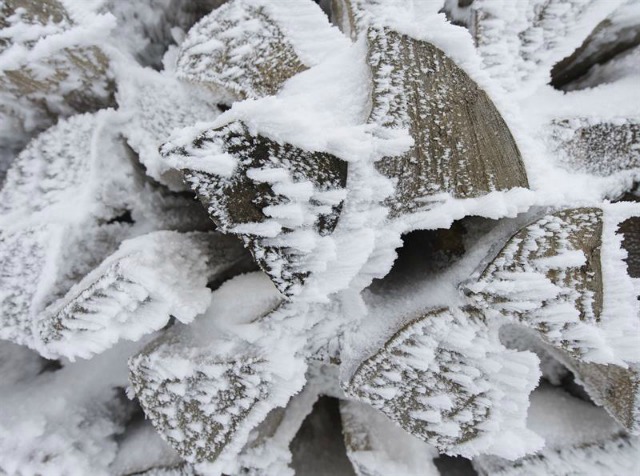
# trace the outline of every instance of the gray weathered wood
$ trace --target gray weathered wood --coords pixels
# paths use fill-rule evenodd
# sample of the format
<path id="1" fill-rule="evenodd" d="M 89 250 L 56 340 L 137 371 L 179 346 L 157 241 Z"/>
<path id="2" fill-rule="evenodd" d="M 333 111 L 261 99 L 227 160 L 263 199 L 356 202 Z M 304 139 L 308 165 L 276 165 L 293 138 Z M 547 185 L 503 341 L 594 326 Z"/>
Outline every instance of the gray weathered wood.
<path id="1" fill-rule="evenodd" d="M 540 338 L 552 349 L 552 353 L 574 372 L 577 378 L 594 401 L 602 406 L 627 429 L 638 428 L 640 413 L 640 402 L 638 369 L 636 363 L 626 367 L 612 363 L 594 363 L 588 354 L 602 350 L 600 341 L 586 338 L 585 331 L 600 333 L 603 310 L 604 292 L 602 254 L 603 210 L 599 208 L 577 208 L 557 212 L 546 216 L 521 230 L 512 237 L 480 275 L 479 283 L 467 286 L 472 300 L 482 308 L 494 310 L 537 332 Z M 632 216 L 619 226 L 619 232 L 624 234 L 623 245 L 629 254 L 627 268 L 630 277 L 637 272 L 638 219 Z M 608 319 L 628 320 L 631 324 L 639 316 L 609 316 Z M 571 262 L 571 255 L 584 257 L 584 261 Z M 635 303 L 636 295 L 619 297 Z"/>
<path id="2" fill-rule="evenodd" d="M 78 112 L 86 112 L 113 104 L 113 95 L 114 86 L 109 76 L 108 66 L 109 60 L 98 46 L 75 46 L 58 50 L 54 48 L 54 53 L 42 60 L 41 64 L 24 64 L 17 68 L 0 71 L 0 91 L 10 95 L 17 99 L 27 98 L 37 107 L 43 107 L 47 113 L 56 114 L 61 112 L 60 108 L 66 107 Z M 6 28 L 12 25 L 8 19 L 19 9 L 23 9 L 24 13 L 19 21 L 27 28 L 29 24 L 52 24 L 60 31 L 69 30 L 75 26 L 64 6 L 57 0 L 5 0 L 0 7 L 0 29 Z M 12 44 L 11 38 L 4 38 L 0 44 L 0 54 Z M 24 46 L 30 49 L 36 41 L 28 41 Z"/>
<path id="3" fill-rule="evenodd" d="M 537 382 L 530 356 L 507 350 L 491 338 L 482 313 L 471 308 L 461 309 L 440 308 L 430 310 L 402 327 L 371 356 L 363 361 L 344 385 L 345 393 L 376 408 L 411 434 L 434 446 L 441 452 L 471 456 L 483 452 L 500 452 L 501 448 L 492 447 L 491 439 L 495 436 L 492 421 L 500 421 L 508 426 L 502 426 L 501 431 L 518 432 L 518 437 L 525 437 L 524 418 L 526 409 L 519 402 L 524 401 Z M 501 415 L 504 406 L 510 408 L 507 423 Z"/>
<path id="4" fill-rule="evenodd" d="M 304 264 L 305 256 L 295 249 L 271 244 L 269 239 L 249 232 L 236 232 L 236 226 L 264 222 L 269 219 L 262 211 L 267 207 L 290 203 L 290 199 L 275 192 L 271 184 L 250 179 L 247 172 L 254 169 L 284 169 L 295 183 L 309 182 L 319 191 L 345 188 L 347 178 L 347 163 L 327 153 L 306 151 L 286 143 L 281 144 L 260 135 L 252 135 L 242 123 L 234 123 L 219 129 L 205 132 L 193 142 L 191 150 L 180 148 L 164 153 L 188 156 L 199 150 L 215 147 L 218 153 L 229 153 L 239 162 L 231 178 L 193 170 L 184 170 L 185 179 L 197 194 L 213 220 L 222 231 L 239 234 L 263 270 L 268 273 L 281 292 L 291 294 L 303 283 L 308 274 Z M 320 212 L 313 227 L 319 235 L 330 234 L 336 226 L 342 205 L 333 205 L 328 212 Z M 284 229 L 281 233 L 284 237 L 295 229 Z"/>
<path id="5" fill-rule="evenodd" d="M 424 200 L 439 194 L 449 194 L 456 198 L 473 198 L 498 190 L 506 190 L 517 187 L 528 188 L 526 172 L 517 146 L 506 124 L 488 96 L 470 77 L 439 49 L 427 42 L 417 40 L 385 28 L 370 28 L 367 33 L 369 47 L 368 60 L 373 76 L 372 110 L 369 122 L 392 128 L 408 128 L 415 142 L 410 151 L 400 157 L 385 157 L 376 164 L 380 172 L 397 181 L 395 195 L 387 201 L 393 217 L 427 207 Z"/>

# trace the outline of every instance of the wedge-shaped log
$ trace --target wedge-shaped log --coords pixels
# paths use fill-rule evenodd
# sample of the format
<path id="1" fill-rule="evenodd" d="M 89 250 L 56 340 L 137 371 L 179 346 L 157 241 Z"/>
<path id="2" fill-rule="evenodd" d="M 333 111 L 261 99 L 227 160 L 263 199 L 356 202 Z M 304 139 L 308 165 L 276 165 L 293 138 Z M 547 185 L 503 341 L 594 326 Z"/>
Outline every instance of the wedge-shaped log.
<path id="1" fill-rule="evenodd" d="M 533 392 L 527 419 L 527 426 L 544 437 L 546 442 L 545 448 L 537 453 L 511 462 L 500 458 L 482 456 L 474 459 L 473 464 L 481 476 L 521 476 L 539 474 L 558 476 L 601 474 L 632 474 L 637 467 L 640 444 L 637 437 L 629 436 L 602 410 L 586 402 L 573 397 L 562 391 L 545 385 Z"/>
<path id="2" fill-rule="evenodd" d="M 427 42 L 414 39 L 386 28 L 374 28 L 367 30 L 368 58 L 373 77 L 372 110 L 369 121 L 390 128 L 407 128 L 414 140 L 414 146 L 404 155 L 397 157 L 385 157 L 376 164 L 381 173 L 397 181 L 395 193 L 388 203 L 391 217 L 413 212 L 429 206 L 428 202 L 447 194 L 457 198 L 473 198 L 498 190 L 507 190 L 517 187 L 528 188 L 527 176 L 517 145 L 505 122 L 487 94 L 441 50 Z"/>
<path id="3" fill-rule="evenodd" d="M 340 404 L 340 411 L 347 455 L 357 476 L 381 476 L 393 474 L 400 474 L 408 476 L 439 476 L 440 473 L 433 462 L 438 453 L 434 448 L 404 431 L 380 412 L 363 403 L 343 400 Z"/>
<path id="4" fill-rule="evenodd" d="M 480 313 L 471 309 L 453 309 L 443 308 L 429 311 L 403 327 L 373 355 L 361 363 L 345 385 L 347 395 L 372 405 L 413 435 L 449 454 L 458 454 L 468 457 L 480 453 L 497 454 L 512 460 L 540 447 L 541 441 L 537 436 L 524 428 L 528 396 L 535 386 L 539 377 L 536 358 L 531 354 L 507 350 L 490 333 Z"/>
<path id="5" fill-rule="evenodd" d="M 189 462 L 201 464 L 208 471 L 217 474 L 234 468 L 238 462 L 237 456 L 247 442 L 251 431 L 262 422 L 273 409 L 285 405 L 291 396 L 300 390 L 304 385 L 305 364 L 293 356 L 294 348 L 278 346 L 272 338 L 267 349 L 259 338 L 266 331 L 250 323 L 268 315 L 281 301 L 281 297 L 269 279 L 261 273 L 253 273 L 234 278 L 222 285 L 212 296 L 212 305 L 206 314 L 189 326 L 176 325 L 137 355 L 130 359 L 131 381 L 145 413 L 162 436 Z M 252 289 L 252 295 L 241 308 L 237 308 L 237 298 L 245 293 L 247 289 Z"/>
<path id="6" fill-rule="evenodd" d="M 207 283 L 218 279 L 248 256 L 241 244 L 233 238 L 216 233 L 180 233 L 161 230 L 123 242 L 117 252 L 109 257 L 70 290 L 65 297 L 47 308 L 38 324 L 38 334 L 48 353 L 73 358 L 77 356 L 86 358 L 111 346 L 120 339 L 137 340 L 144 335 L 163 328 L 172 316 L 187 324 L 208 308 L 211 298 Z"/>
<path id="7" fill-rule="evenodd" d="M 178 75 L 182 78 L 225 90 L 237 99 L 254 98 L 275 94 L 286 80 L 315 64 L 345 42 L 337 30 L 330 27 L 326 17 L 318 5 L 310 1 L 290 2 L 284 3 L 265 0 L 231 0 L 210 14 L 193 27 L 182 45 L 178 62 Z"/>
<path id="8" fill-rule="evenodd" d="M 613 121 L 594 121 L 586 118 L 556 119 L 549 127 L 548 132 L 551 136 L 554 152 L 558 154 L 562 163 L 573 169 L 601 176 L 608 176 L 619 172 L 632 170 L 640 168 L 640 119 L 623 118 Z"/>
<path id="9" fill-rule="evenodd" d="M 33 109 L 41 109 L 44 114 L 58 114 L 69 115 L 74 112 L 87 112 L 113 104 L 113 83 L 110 77 L 108 59 L 104 52 L 98 47 L 100 37 L 83 35 L 85 44 L 78 44 L 77 34 L 85 27 L 93 35 L 101 31 L 104 36 L 109 32 L 104 27 L 110 23 L 95 15 L 84 15 L 82 20 L 88 22 L 78 24 L 59 0 L 5 0 L 0 7 L 0 29 L 5 31 L 0 42 L 0 93 L 16 100 L 29 100 Z"/>
<path id="10" fill-rule="evenodd" d="M 554 350 L 554 354 L 574 372 L 592 398 L 628 429 L 637 428 L 639 411 L 638 379 L 637 366 L 640 359 L 636 342 L 639 324 L 637 280 L 638 206 L 634 203 L 619 203 L 596 208 L 580 208 L 561 211 L 543 217 L 514 235 L 481 274 L 478 282 L 466 286 L 472 301 L 484 310 L 488 316 L 501 315 L 532 329 Z"/>
<path id="11" fill-rule="evenodd" d="M 573 53 L 599 24 L 621 4 L 623 0 L 526 0 L 515 2 L 504 0 L 475 0 L 471 6 L 472 14 L 470 25 L 479 52 L 483 59 L 489 73 L 508 90 L 519 94 L 532 92 L 538 87 L 549 82 L 551 78 L 551 69 L 555 64 Z"/>
<path id="12" fill-rule="evenodd" d="M 314 270 L 315 253 L 321 253 L 323 236 L 329 234 L 336 228 L 347 179 L 347 163 L 327 153 L 307 151 L 288 144 L 282 144 L 261 135 L 254 135 L 241 123 L 233 123 L 220 129 L 205 131 L 188 147 L 166 148 L 164 153 L 184 168 L 185 179 L 196 193 L 221 231 L 239 234 L 263 270 L 268 273 L 280 291 L 287 295 L 297 294 L 306 277 Z"/>

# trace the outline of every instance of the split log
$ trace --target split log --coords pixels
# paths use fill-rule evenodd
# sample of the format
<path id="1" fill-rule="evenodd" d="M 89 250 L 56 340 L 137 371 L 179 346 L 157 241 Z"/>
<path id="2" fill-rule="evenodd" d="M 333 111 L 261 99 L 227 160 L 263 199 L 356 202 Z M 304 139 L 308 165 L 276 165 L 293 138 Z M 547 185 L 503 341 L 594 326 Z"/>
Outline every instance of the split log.
<path id="1" fill-rule="evenodd" d="M 206 315 L 188 327 L 174 326 L 130 360 L 131 381 L 142 407 L 156 429 L 188 462 L 200 464 L 212 471 L 227 471 L 238 463 L 237 456 L 249 439 L 250 432 L 260 424 L 274 408 L 284 406 L 291 396 L 302 388 L 304 380 L 304 365 L 294 359 L 290 349 L 263 348 L 259 341 L 241 336 L 264 331 L 252 328 L 251 322 L 261 320 L 277 307 L 281 299 L 272 283 L 262 273 L 253 273 L 235 278 L 227 282 L 214 293 L 211 307 Z M 238 310 L 235 299 L 246 291 L 248 285 L 252 288 L 251 304 Z"/>
<path id="2" fill-rule="evenodd" d="M 0 29 L 23 27 L 24 31 L 19 38 L 4 35 L 0 45 L 0 57 L 13 55 L 0 70 L 0 92 L 17 100 L 29 100 L 35 108 L 44 107 L 45 113 L 69 115 L 74 112 L 87 112 L 112 105 L 114 87 L 109 71 L 109 59 L 92 39 L 85 45 L 51 41 L 50 37 L 80 28 L 96 28 L 104 31 L 102 24 L 90 25 L 78 24 L 59 0 L 5 0 L 0 8 Z M 31 50 L 37 44 L 40 50 L 47 48 L 48 54 L 35 56 Z M 46 25 L 46 35 L 41 34 Z"/>
<path id="3" fill-rule="evenodd" d="M 392 128 L 407 128 L 416 144 L 405 154 L 398 157 L 385 157 L 375 165 L 382 174 L 397 181 L 395 194 L 388 202 L 391 218 L 429 207 L 429 201 L 442 194 L 448 194 L 455 198 L 474 198 L 496 191 L 519 187 L 528 188 L 526 172 L 517 146 L 506 124 L 486 93 L 442 51 L 428 42 L 420 41 L 385 28 L 371 28 L 366 32 L 369 48 L 367 60 L 371 68 L 373 80 L 373 105 L 369 122 Z"/>
<path id="4" fill-rule="evenodd" d="M 181 48 L 177 71 L 180 78 L 223 89 L 237 99 L 254 98 L 275 94 L 286 80 L 315 64 L 342 42 L 339 33 L 330 27 L 326 17 L 318 5 L 310 1 L 281 4 L 262 0 L 232 0 L 212 12 L 191 29 Z"/>
<path id="5" fill-rule="evenodd" d="M 242 245 L 232 238 L 216 233 L 200 233 L 154 232 L 123 242 L 117 252 L 110 256 L 69 291 L 62 299 L 45 309 L 37 325 L 39 337 L 48 353 L 73 358 L 79 356 L 85 358 L 103 351 L 121 339 L 138 340 L 144 335 L 163 328 L 172 316 L 186 324 L 208 309 L 211 297 L 207 284 L 218 279 L 246 258 Z"/>
<path id="6" fill-rule="evenodd" d="M 252 135 L 242 123 L 234 123 L 217 130 L 204 131 L 188 148 L 165 149 L 164 153 L 177 161 L 187 160 L 184 170 L 185 179 L 195 191 L 219 229 L 225 232 L 239 234 L 262 269 L 268 273 L 280 291 L 287 295 L 297 294 L 313 266 L 313 252 L 322 236 L 330 233 L 336 228 L 342 201 L 341 194 L 346 185 L 347 175 L 347 163 L 327 153 L 309 152 L 286 143 L 282 144 L 260 135 Z M 209 157 L 216 170 L 209 170 L 205 157 Z"/>
<path id="7" fill-rule="evenodd" d="M 442 309 L 430 310 L 403 327 L 376 352 L 364 361 L 343 384 L 346 394 L 376 408 L 411 434 L 434 446 L 441 452 L 468 457 L 482 453 L 499 454 L 510 459 L 522 456 L 528 450 L 537 449 L 541 443 L 536 436 L 523 427 L 529 394 L 536 385 L 539 375 L 534 355 L 507 350 L 491 335 L 481 313 L 472 309 Z M 518 446 L 502 445 L 507 440 L 518 441 Z"/>
<path id="8" fill-rule="evenodd" d="M 628 429 L 638 429 L 639 402 L 637 365 L 640 360 L 636 344 L 639 315 L 637 292 L 634 286 L 638 229 L 638 209 L 636 203 L 619 203 L 596 208 L 581 208 L 565 210 L 545 216 L 515 234 L 485 269 L 477 281 L 466 286 L 472 301 L 489 315 L 500 315 L 536 331 L 562 362 L 570 368 L 592 398 Z"/>

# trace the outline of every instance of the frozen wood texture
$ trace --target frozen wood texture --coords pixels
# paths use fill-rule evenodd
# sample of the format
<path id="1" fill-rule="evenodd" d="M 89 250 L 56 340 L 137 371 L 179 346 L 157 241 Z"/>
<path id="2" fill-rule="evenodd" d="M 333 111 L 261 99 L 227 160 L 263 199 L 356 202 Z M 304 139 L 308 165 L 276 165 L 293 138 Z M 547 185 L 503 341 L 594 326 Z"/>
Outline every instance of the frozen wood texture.
<path id="1" fill-rule="evenodd" d="M 480 313 L 471 309 L 466 310 L 436 309 L 426 313 L 403 327 L 373 355 L 361 363 L 344 387 L 347 395 L 367 403 L 380 411 L 411 434 L 436 447 L 439 451 L 468 457 L 484 452 L 512 458 L 523 454 L 507 454 L 511 449 L 495 443 L 503 438 L 511 438 L 520 442 L 518 452 L 539 444 L 535 436 L 524 428 L 528 396 L 538 382 L 537 360 L 531 355 L 508 350 L 491 337 Z"/>
<path id="2" fill-rule="evenodd" d="M 549 133 L 553 142 L 553 147 L 565 165 L 573 169 L 603 176 L 607 176 L 623 171 L 640 168 L 640 121 L 632 119 L 621 119 L 617 121 L 605 122 L 595 122 L 588 119 L 566 119 L 554 121 L 549 127 Z"/>
<path id="3" fill-rule="evenodd" d="M 525 0 L 514 2 L 507 0 L 475 0 L 471 6 L 472 16 L 470 26 L 479 52 L 483 59 L 489 73 L 509 91 L 517 93 L 533 91 L 538 87 L 549 82 L 551 78 L 550 72 L 553 65 L 572 54 L 598 25 L 621 4 L 623 0 Z"/>
<path id="4" fill-rule="evenodd" d="M 309 273 L 309 261 L 313 259 L 304 249 L 296 249 L 297 232 L 307 230 L 320 236 L 332 233 L 338 221 L 342 200 L 336 200 L 331 193 L 345 188 L 347 177 L 347 163 L 327 153 L 306 151 L 286 143 L 282 144 L 260 135 L 252 135 L 242 123 L 234 123 L 221 129 L 206 131 L 188 148 L 179 148 L 165 153 L 192 158 L 193 167 L 184 170 L 185 179 L 196 193 L 221 231 L 240 235 L 262 269 L 267 272 L 282 293 L 289 295 L 296 293 Z M 198 171 L 198 158 L 207 153 L 232 156 L 234 163 L 231 174 L 219 175 Z"/>
<path id="5" fill-rule="evenodd" d="M 637 336 L 637 296 L 631 283 L 637 270 L 638 219 L 634 216 L 618 221 L 614 215 L 616 208 L 580 208 L 561 211 L 543 217 L 514 235 L 481 274 L 479 282 L 468 286 L 473 301 L 488 312 L 496 312 L 536 331 L 542 340 L 552 348 L 555 355 L 572 370 L 594 401 L 601 405 L 627 429 L 637 429 L 640 415 L 638 384 L 637 354 L 630 340 Z M 618 250 L 611 238 L 618 239 L 623 250 Z M 603 306 L 608 301 L 609 311 Z M 617 262 L 617 257 L 626 257 Z"/>
<path id="6" fill-rule="evenodd" d="M 291 359 L 290 349 L 264 348 L 258 343 L 249 343 L 234 333 L 233 322 L 239 320 L 244 323 L 245 333 L 249 328 L 248 323 L 263 318 L 277 307 L 281 299 L 272 283 L 260 272 L 237 277 L 223 284 L 212 296 L 212 304 L 207 313 L 189 326 L 174 326 L 129 361 L 131 382 L 144 411 L 162 437 L 189 462 L 206 464 L 214 472 L 228 469 L 238 463 L 238 455 L 249 439 L 251 431 L 259 425 L 274 408 L 284 406 L 292 395 L 301 390 L 304 379 L 304 366 Z M 247 291 L 251 285 L 252 294 L 245 307 L 238 309 L 235 299 Z"/>
<path id="7" fill-rule="evenodd" d="M 113 104 L 113 86 L 108 69 L 108 58 L 98 46 L 73 45 L 60 47 L 54 42 L 50 42 L 48 55 L 38 57 L 35 64 L 28 53 L 21 52 L 26 57 L 21 60 L 14 55 L 9 62 L 10 66 L 0 70 L 0 92 L 7 94 L 16 99 L 27 99 L 33 102 L 33 107 L 44 107 L 45 113 L 69 115 L 72 111 L 86 112 Z M 3 35 L 0 45 L 0 55 L 21 46 L 29 50 L 38 42 L 47 43 L 47 35 L 57 34 L 71 30 L 77 26 L 63 5 L 57 0 L 5 0 L 0 6 L 0 30 L 21 28 L 22 32 L 18 38 Z"/>
<path id="8" fill-rule="evenodd" d="M 68 290 L 117 249 L 122 240 L 136 235 L 136 224 L 146 230 L 173 229 L 184 231 L 200 228 L 205 217 L 194 199 L 171 194 L 146 180 L 134 157 L 109 125 L 110 112 L 80 115 L 63 120 L 34 139 L 16 159 L 7 175 L 7 179 L 0 193 L 0 279 L 3 291 L 0 295 L 0 307 L 2 311 L 0 335 L 23 344 L 34 345 L 33 327 L 46 307 L 66 294 Z M 30 266 L 20 266 L 27 261 Z"/>
<path id="9" fill-rule="evenodd" d="M 369 121 L 390 128 L 407 128 L 416 143 L 404 156 L 385 157 L 376 164 L 379 171 L 386 176 L 397 180 L 395 195 L 387 201 L 393 217 L 426 208 L 439 195 L 448 194 L 456 198 L 473 198 L 498 190 L 506 190 L 517 187 L 528 188 L 526 172 L 517 146 L 506 124 L 488 96 L 470 77 L 440 50 L 429 43 L 417 40 L 385 28 L 370 28 L 367 33 L 369 47 L 368 60 L 373 76 L 372 112 Z"/>
<path id="10" fill-rule="evenodd" d="M 240 99 L 261 97 L 275 94 L 286 80 L 315 64 L 319 59 L 328 54 L 343 40 L 337 32 L 330 28 L 326 16 L 314 2 L 270 2 L 263 0 L 231 0 L 204 18 L 191 29 L 181 48 L 178 64 L 178 77 L 225 90 L 233 96 Z"/>
<path id="11" fill-rule="evenodd" d="M 581 338 L 571 339 L 569 330 L 584 322 L 596 324 L 602 310 L 603 293 L 600 256 L 602 229 L 602 210 L 595 208 L 579 208 L 560 212 L 544 217 L 515 234 L 482 273 L 479 279 L 479 285 L 474 284 L 472 288 L 481 304 L 488 303 L 494 308 L 507 315 L 516 317 L 520 322 L 537 330 L 545 341 L 579 358 L 588 352 Z M 576 308 L 567 316 L 566 304 Z"/>
<path id="12" fill-rule="evenodd" d="M 195 316 L 204 312 L 210 303 L 210 293 L 207 283 L 218 279 L 246 257 L 241 244 L 233 238 L 215 233 L 200 233 L 154 232 L 123 243 L 117 252 L 108 258 L 67 293 L 64 298 L 45 310 L 38 324 L 38 333 L 47 350 L 52 353 L 69 357 L 89 357 L 108 348 L 121 339 L 138 340 L 144 335 L 163 328 L 172 316 L 184 323 L 190 323 Z"/>

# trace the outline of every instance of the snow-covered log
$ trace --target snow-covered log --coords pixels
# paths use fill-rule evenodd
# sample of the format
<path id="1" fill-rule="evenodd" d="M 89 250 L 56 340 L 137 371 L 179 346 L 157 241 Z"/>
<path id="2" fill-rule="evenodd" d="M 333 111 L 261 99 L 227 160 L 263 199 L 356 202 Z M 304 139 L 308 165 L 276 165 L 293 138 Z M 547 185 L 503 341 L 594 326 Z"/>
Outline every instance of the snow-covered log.
<path id="1" fill-rule="evenodd" d="M 195 139 L 191 145 L 172 149 L 165 145 L 165 154 L 180 167 L 184 167 L 185 179 L 196 193 L 221 231 L 240 235 L 264 271 L 268 273 L 281 292 L 288 295 L 296 294 L 313 266 L 313 235 L 326 235 L 331 233 L 337 224 L 347 179 L 347 163 L 330 154 L 307 151 L 289 144 L 282 144 L 261 135 L 253 135 L 242 123 L 236 122 L 217 130 L 205 131 Z M 226 160 L 207 161 L 207 157 L 226 158 Z"/>
<path id="2" fill-rule="evenodd" d="M 489 74 L 507 90 L 522 96 L 551 81 L 551 67 L 572 54 L 585 40 L 597 26 L 622 4 L 624 0 L 525 0 L 514 2 L 507 0 L 475 0 L 471 6 L 472 16 L 470 27 L 476 42 L 478 51 L 482 57 Z"/>
<path id="3" fill-rule="evenodd" d="M 382 158 L 376 165 L 380 172 L 396 181 L 395 193 L 388 201 L 391 217 L 422 209 L 426 206 L 425 202 L 446 193 L 456 198 L 474 198 L 495 191 L 511 189 L 517 187 L 528 188 L 527 175 L 517 146 L 505 122 L 487 94 L 439 48 L 425 41 L 421 41 L 385 28 L 371 28 L 367 31 L 368 51 L 367 60 L 372 72 L 372 112 L 368 121 L 385 127 L 409 129 L 415 145 L 406 153 L 400 156 Z"/>
<path id="4" fill-rule="evenodd" d="M 0 6 L 0 96 L 3 102 L 2 113 L 9 117 L 16 116 L 27 123 L 40 123 L 51 124 L 51 118 L 45 116 L 69 115 L 75 112 L 87 112 L 113 104 L 113 79 L 109 69 L 109 59 L 100 46 L 114 24 L 109 16 L 97 14 L 85 3 L 60 0 L 4 0 Z"/>
<path id="5" fill-rule="evenodd" d="M 180 78 L 201 83 L 225 90 L 231 95 L 241 99 L 261 97 L 275 94 L 286 80 L 316 64 L 344 42 L 337 29 L 330 27 L 327 17 L 316 3 L 311 1 L 285 2 L 271 2 L 267 0 L 231 0 L 207 16 L 191 29 L 181 48 L 177 71 Z"/>
<path id="6" fill-rule="evenodd" d="M 301 389 L 304 383 L 305 364 L 294 357 L 295 346 L 269 341 L 270 347 L 265 348 L 260 341 L 259 321 L 276 308 L 282 299 L 272 283 L 261 273 L 252 273 L 232 279 L 215 291 L 212 297 L 212 305 L 206 314 L 189 326 L 176 325 L 130 360 L 131 381 L 145 413 L 160 433 L 187 461 L 198 464 L 215 474 L 236 467 L 238 454 L 247 442 L 251 431 L 262 422 L 273 409 L 285 405 L 291 396 Z M 236 307 L 237 296 L 243 296 L 243 307 Z M 245 294 L 246 289 L 253 290 L 249 295 Z"/>
<path id="7" fill-rule="evenodd" d="M 407 431 L 445 453 L 470 457 L 481 453 L 496 454 L 509 459 L 517 458 L 540 447 L 541 441 L 536 435 L 524 428 L 528 396 L 538 382 L 537 359 L 531 354 L 507 350 L 489 330 L 481 313 L 472 309 L 443 309 L 431 310 L 399 329 L 379 350 L 362 362 L 352 375 L 346 379 L 344 386 L 347 395 L 370 404 L 396 422 Z"/>
<path id="8" fill-rule="evenodd" d="M 89 357 L 108 348 L 120 339 L 137 340 L 143 335 L 158 330 L 167 324 L 171 316 L 187 324 L 208 308 L 211 298 L 207 283 L 217 280 L 246 257 L 241 243 L 236 239 L 213 232 L 207 233 L 196 232 L 184 234 L 161 230 L 123 242 L 116 253 L 110 256 L 72 288 L 65 296 L 44 310 L 37 326 L 39 338 L 47 352 L 54 355 Z"/>
<path id="9" fill-rule="evenodd" d="M 116 250 L 122 240 L 156 229 L 173 229 L 186 231 L 210 226 L 192 199 L 170 194 L 147 180 L 137 164 L 136 159 L 117 134 L 118 122 L 111 110 L 94 114 L 78 115 L 60 122 L 33 140 L 12 165 L 0 194 L 0 279 L 2 286 L 0 305 L 2 311 L 0 336 L 27 345 L 35 345 L 33 327 L 43 310 L 66 292 L 104 259 Z"/>
<path id="10" fill-rule="evenodd" d="M 549 214 L 522 229 L 511 238 L 481 274 L 478 280 L 466 286 L 472 301 L 490 316 L 502 316 L 535 330 L 546 343 L 555 350 L 568 367 L 575 371 L 577 378 L 596 402 L 602 405 L 629 430 L 637 427 L 639 397 L 637 366 L 640 361 L 637 340 L 640 325 L 637 276 L 638 203 L 623 202 L 595 208 L 575 208 Z"/>

